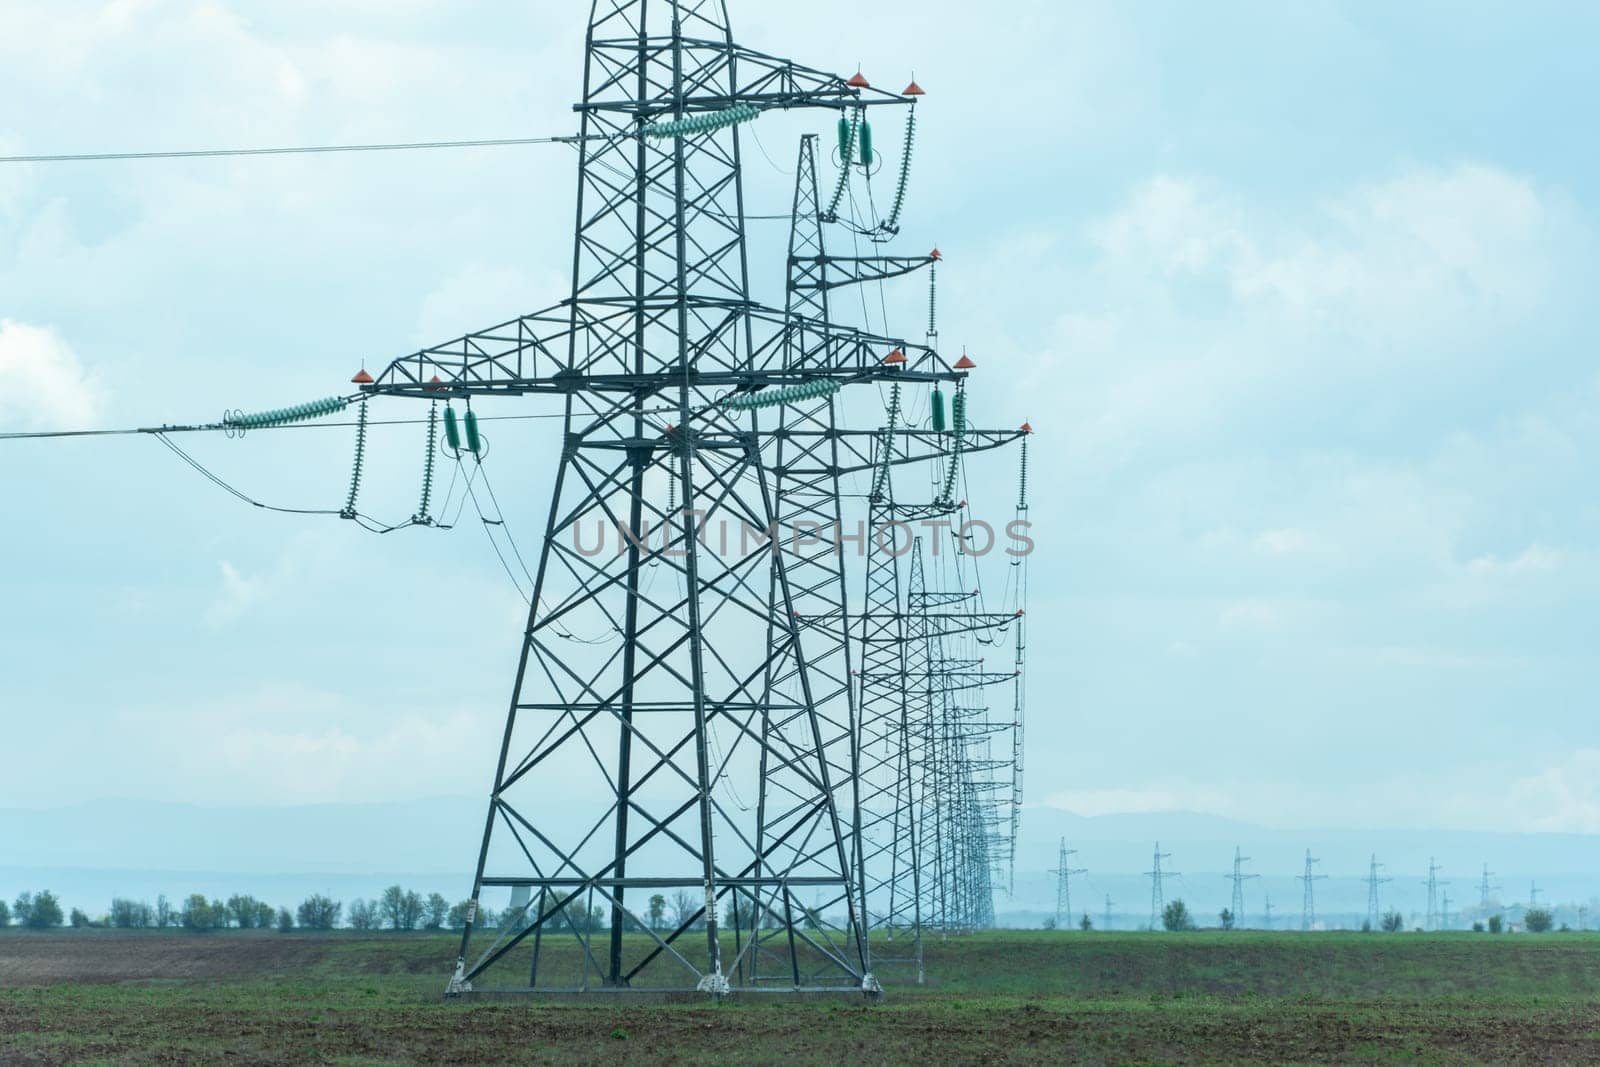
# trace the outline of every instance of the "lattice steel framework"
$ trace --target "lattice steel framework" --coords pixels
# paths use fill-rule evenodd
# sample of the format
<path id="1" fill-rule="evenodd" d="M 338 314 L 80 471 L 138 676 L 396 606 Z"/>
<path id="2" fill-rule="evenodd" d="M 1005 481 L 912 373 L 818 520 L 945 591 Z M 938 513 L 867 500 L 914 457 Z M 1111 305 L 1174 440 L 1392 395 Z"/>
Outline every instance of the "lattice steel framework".
<path id="1" fill-rule="evenodd" d="M 562 397 L 567 421 L 530 612 L 473 882 L 473 912 L 485 889 L 510 890 L 512 904 L 498 930 L 467 923 L 450 992 L 564 990 L 878 989 L 867 964 L 840 773 L 848 761 L 849 717 L 833 718 L 836 681 L 813 685 L 804 587 L 770 535 L 786 522 L 756 416 L 738 413 L 726 400 L 764 388 L 818 382 L 957 380 L 960 376 L 929 348 L 750 300 L 738 125 L 715 121 L 735 108 L 852 108 L 907 102 L 733 43 L 723 3 L 709 0 L 600 0 L 591 13 L 586 56 L 571 297 L 556 306 L 393 361 L 369 391 L 438 399 L 547 393 Z M 651 929 L 645 897 L 657 892 L 688 900 L 668 927 Z M 598 940 L 565 917 L 599 905 L 608 919 Z M 540 954 L 546 934 L 577 942 L 570 954 Z M 570 634 L 609 634 L 597 645 L 571 642 Z M 585 548 L 604 529 L 621 543 Z M 729 544 L 704 531 L 733 528 Z M 882 362 L 898 348 L 904 363 Z"/>
<path id="2" fill-rule="evenodd" d="M 1231 895 L 1230 908 L 1235 926 L 1242 927 L 1244 923 L 1244 896 L 1243 885 L 1245 881 L 1258 878 L 1257 874 L 1243 874 L 1243 864 L 1249 862 L 1250 858 L 1242 856 L 1240 847 L 1236 846 L 1230 878 L 1231 882 Z"/>
<path id="3" fill-rule="evenodd" d="M 1054 918 L 1057 928 L 1065 928 L 1064 924 L 1071 924 L 1071 892 L 1070 888 L 1072 876 L 1088 873 L 1086 868 L 1075 868 L 1071 866 L 1071 857 L 1077 854 L 1078 850 L 1067 848 L 1064 836 L 1059 843 L 1057 867 L 1049 872 L 1057 877 L 1057 893 Z"/>

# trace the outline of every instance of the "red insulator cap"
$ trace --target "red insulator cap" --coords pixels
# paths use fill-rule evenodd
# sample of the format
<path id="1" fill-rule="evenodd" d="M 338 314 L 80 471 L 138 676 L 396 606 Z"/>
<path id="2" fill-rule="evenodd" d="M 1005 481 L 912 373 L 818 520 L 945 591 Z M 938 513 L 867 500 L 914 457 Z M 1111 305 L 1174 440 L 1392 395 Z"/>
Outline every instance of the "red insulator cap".
<path id="1" fill-rule="evenodd" d="M 918 96 L 925 95 L 925 92 L 913 78 L 907 87 L 903 90 L 901 95 L 906 96 Z"/>
<path id="2" fill-rule="evenodd" d="M 436 391 L 444 387 L 440 378 L 436 375 L 433 375 L 425 388 Z"/>
<path id="3" fill-rule="evenodd" d="M 965 370 L 975 368 L 976 364 L 966 355 L 964 354 L 954 365 L 955 368 Z"/>
<path id="4" fill-rule="evenodd" d="M 902 364 L 906 362 L 906 357 L 901 349 L 897 348 L 884 358 L 883 363 L 888 364 Z"/>
<path id="5" fill-rule="evenodd" d="M 1030 423 L 1025 420 L 1020 429 L 1025 434 L 1031 434 L 1033 431 Z"/>
<path id="6" fill-rule="evenodd" d="M 852 77 L 848 79 L 847 85 L 854 88 L 869 88 L 870 84 L 859 70 Z"/>
<path id="7" fill-rule="evenodd" d="M 1024 610 L 1019 608 L 1016 612 L 1016 616 L 1024 616 Z"/>
<path id="8" fill-rule="evenodd" d="M 372 384 L 375 380 L 363 367 L 351 378 L 351 382 L 357 384 Z"/>
<path id="9" fill-rule="evenodd" d="M 929 258 L 937 261 L 942 259 L 942 252 L 936 247 L 929 253 Z"/>
<path id="10" fill-rule="evenodd" d="M 965 508 L 967 505 L 967 501 L 963 499 L 958 503 L 957 508 Z"/>

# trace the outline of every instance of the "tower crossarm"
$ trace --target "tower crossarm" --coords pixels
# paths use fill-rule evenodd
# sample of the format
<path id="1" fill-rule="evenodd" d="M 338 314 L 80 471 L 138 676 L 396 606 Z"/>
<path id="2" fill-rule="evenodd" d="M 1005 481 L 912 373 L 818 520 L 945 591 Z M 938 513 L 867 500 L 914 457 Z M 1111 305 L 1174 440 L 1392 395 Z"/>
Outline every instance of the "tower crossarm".
<path id="1" fill-rule="evenodd" d="M 615 53 L 616 76 L 597 83 L 587 101 L 574 105 L 574 111 L 672 114 L 722 110 L 741 103 L 765 109 L 822 108 L 836 110 L 860 107 L 915 104 L 914 98 L 882 90 L 850 85 L 846 78 L 721 39 L 661 33 L 640 36 L 594 37 L 589 44 L 593 53 L 602 60 Z M 662 60 L 679 46 L 685 60 L 681 90 L 662 78 L 652 84 L 643 110 L 636 87 L 627 80 L 636 75 L 636 67 Z M 730 71 L 734 74 L 732 95 L 728 92 Z"/>
<path id="2" fill-rule="evenodd" d="M 971 614 L 952 614 L 930 613 L 925 616 L 928 628 L 925 636 L 941 638 L 1004 628 L 1017 620 L 1017 613 L 990 612 Z M 889 619 L 898 614 L 891 612 L 858 613 L 858 618 Z M 1010 678 L 1013 674 L 1007 673 L 1003 677 Z"/>
<path id="3" fill-rule="evenodd" d="M 364 390 L 369 393 L 430 398 L 608 391 L 646 395 L 688 381 L 697 387 L 750 390 L 823 378 L 851 381 L 953 381 L 966 376 L 948 365 L 933 349 L 901 339 L 793 315 L 758 304 L 690 297 L 687 302 L 692 315 L 725 323 L 727 334 L 737 334 L 741 318 L 749 318 L 753 347 L 734 351 L 717 344 L 689 352 L 687 369 L 672 350 L 670 362 L 639 345 L 635 304 L 591 299 L 564 303 L 394 359 Z M 679 304 L 665 294 L 641 308 L 645 317 L 666 319 L 678 313 Z M 896 349 L 905 355 L 904 363 L 883 363 Z"/>
<path id="4" fill-rule="evenodd" d="M 835 430 L 831 432 L 806 428 L 796 429 L 778 428 L 763 435 L 795 440 L 804 459 L 793 466 L 796 474 L 815 473 L 842 476 L 876 469 L 885 465 L 882 451 L 886 433 L 892 435 L 893 445 L 887 463 L 892 466 L 931 462 L 948 457 L 950 432 L 926 429 Z M 963 432 L 961 451 L 964 456 L 1014 444 L 1026 435 L 1022 430 L 967 430 Z M 920 519 L 950 514 L 958 508 L 950 504 L 935 503 L 919 505 L 893 505 L 895 519 Z M 831 454 L 825 456 L 822 449 L 808 446 L 825 438 L 837 439 L 838 459 L 830 464 Z"/>
<path id="5" fill-rule="evenodd" d="M 878 282 L 905 275 L 938 262 L 938 257 L 931 255 L 921 256 L 835 256 L 821 255 L 791 256 L 790 262 L 792 285 L 799 289 L 810 290 L 834 289 L 850 285 Z"/>
<path id="6" fill-rule="evenodd" d="M 1010 681 L 1016 674 L 1012 672 L 975 671 L 946 671 L 941 674 L 941 688 L 948 692 L 979 688 Z"/>

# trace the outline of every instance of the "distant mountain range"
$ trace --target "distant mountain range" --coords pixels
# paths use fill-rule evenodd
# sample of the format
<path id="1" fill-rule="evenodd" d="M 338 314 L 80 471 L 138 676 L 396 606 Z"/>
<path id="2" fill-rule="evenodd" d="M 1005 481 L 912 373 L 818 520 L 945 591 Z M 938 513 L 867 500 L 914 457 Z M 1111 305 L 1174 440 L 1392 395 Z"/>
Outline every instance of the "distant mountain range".
<path id="1" fill-rule="evenodd" d="M 468 891 L 484 813 L 482 800 L 452 797 L 411 801 L 293 806 L 207 806 L 141 801 L 99 801 L 45 809 L 0 809 L 0 897 L 11 898 L 21 889 L 52 887 L 70 904 L 101 911 L 112 895 L 141 896 L 245 892 L 286 904 L 311 891 L 370 896 L 395 881 L 458 899 Z M 1013 893 L 996 896 L 1003 922 L 1034 923 L 1054 909 L 1056 856 L 1060 838 L 1079 851 L 1072 862 L 1089 870 L 1074 885 L 1073 911 L 1100 917 L 1107 892 L 1113 896 L 1116 926 L 1148 922 L 1151 860 L 1156 840 L 1172 857 L 1166 861 L 1165 897 L 1184 896 L 1204 922 L 1229 900 L 1228 872 L 1236 844 L 1252 859 L 1245 870 L 1263 876 L 1247 886 L 1247 922 L 1270 897 L 1280 926 L 1299 926 L 1305 849 L 1318 858 L 1317 913 L 1328 922 L 1357 922 L 1365 911 L 1367 862 L 1374 852 L 1394 881 L 1382 887 L 1385 901 L 1409 913 L 1425 906 L 1424 881 L 1430 857 L 1438 863 L 1456 914 L 1477 904 L 1481 865 L 1489 863 L 1502 902 L 1525 902 L 1537 880 L 1541 900 L 1580 902 L 1600 895 L 1600 835 L 1401 830 L 1275 829 L 1218 817 L 1182 812 L 1082 817 L 1051 808 L 1025 810 Z"/>

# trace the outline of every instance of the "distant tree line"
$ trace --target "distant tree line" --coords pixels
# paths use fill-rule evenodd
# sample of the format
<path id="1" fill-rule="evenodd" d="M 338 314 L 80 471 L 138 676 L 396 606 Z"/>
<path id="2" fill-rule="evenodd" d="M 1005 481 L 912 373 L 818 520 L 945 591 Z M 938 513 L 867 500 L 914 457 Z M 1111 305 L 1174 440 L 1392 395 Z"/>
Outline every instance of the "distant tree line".
<path id="1" fill-rule="evenodd" d="M 0 899 L 0 927 L 15 925 L 37 930 L 62 927 L 152 930 L 176 929 L 199 933 L 231 929 L 322 932 L 343 929 L 359 931 L 434 931 L 462 929 L 471 913 L 477 928 L 530 925 L 547 911 L 546 927 L 590 932 L 610 928 L 610 903 L 593 904 L 591 899 L 571 899 L 558 908 L 556 898 L 536 896 L 524 905 L 501 913 L 479 904 L 474 912 L 472 901 L 450 902 L 439 893 L 422 894 L 395 883 L 372 899 L 354 898 L 345 903 L 322 894 L 311 894 L 292 909 L 273 905 L 248 894 L 236 894 L 224 899 L 194 893 L 177 902 L 159 894 L 154 902 L 115 896 L 104 914 L 91 915 L 76 906 L 66 913 L 53 892 L 21 893 L 10 906 Z M 678 890 L 670 896 L 658 893 L 648 898 L 643 916 L 625 915 L 624 928 L 630 931 L 705 928 L 704 895 Z M 728 902 L 723 923 L 748 929 L 751 920 L 750 903 L 733 900 Z M 806 925 L 817 927 L 823 919 L 808 907 L 799 918 Z M 778 917 L 769 913 L 762 916 L 762 925 L 773 926 Z"/>
<path id="2" fill-rule="evenodd" d="M 436 931 L 463 927 L 471 904 L 465 901 L 453 905 L 439 893 L 424 895 L 396 884 L 386 888 L 375 900 L 353 899 L 348 904 L 317 893 L 302 900 L 296 908 L 278 907 L 247 894 L 235 894 L 224 900 L 195 892 L 177 904 L 159 894 L 154 903 L 115 896 L 104 914 L 91 915 L 76 907 L 65 913 L 59 900 L 52 891 L 22 892 L 11 905 L 0 899 L 0 929 L 13 925 L 41 931 L 59 927 L 133 929 L 180 929 L 195 932 L 226 930 L 329 931 L 342 928 L 363 931 Z M 478 908 L 477 925 L 497 925 L 498 917 L 491 908 Z"/>

